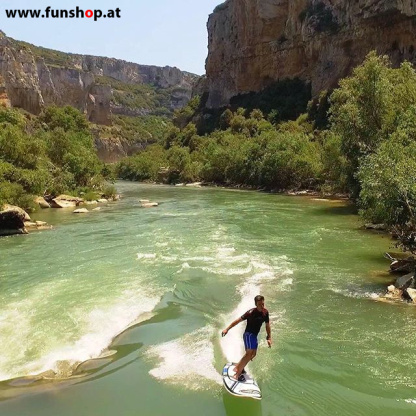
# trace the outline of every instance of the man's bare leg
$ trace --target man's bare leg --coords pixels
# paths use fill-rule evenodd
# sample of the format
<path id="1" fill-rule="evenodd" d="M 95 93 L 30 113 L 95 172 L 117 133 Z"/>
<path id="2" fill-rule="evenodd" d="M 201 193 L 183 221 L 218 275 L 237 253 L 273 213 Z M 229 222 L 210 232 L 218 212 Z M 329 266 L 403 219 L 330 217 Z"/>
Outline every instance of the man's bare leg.
<path id="1" fill-rule="evenodd" d="M 237 380 L 239 376 L 240 376 L 248 362 L 254 358 L 256 354 L 256 350 L 248 349 L 247 349 L 245 354 L 239 362 L 235 367 L 236 375 L 235 373 L 235 377 Z"/>

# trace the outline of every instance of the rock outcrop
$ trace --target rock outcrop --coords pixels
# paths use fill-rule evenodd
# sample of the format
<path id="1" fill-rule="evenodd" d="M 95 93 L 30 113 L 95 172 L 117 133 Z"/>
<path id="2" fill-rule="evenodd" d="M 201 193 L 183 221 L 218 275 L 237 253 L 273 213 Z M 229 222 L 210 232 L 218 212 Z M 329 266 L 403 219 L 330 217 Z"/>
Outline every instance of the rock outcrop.
<path id="1" fill-rule="evenodd" d="M 80 208 L 75 210 L 74 209 L 73 213 L 87 213 L 89 212 L 88 209 L 84 208 Z"/>
<path id="2" fill-rule="evenodd" d="M 51 207 L 54 208 L 66 208 L 78 206 L 79 204 L 84 202 L 85 201 L 81 198 L 76 197 L 62 194 L 54 198 L 49 201 Z"/>
<path id="3" fill-rule="evenodd" d="M 133 155 L 144 149 L 146 147 L 146 143 L 136 142 L 131 143 L 127 140 L 121 137 L 114 136 L 110 138 L 106 138 L 100 137 L 99 133 L 94 132 L 94 136 L 95 148 L 96 148 L 98 157 L 105 163 L 112 163 L 116 162 L 125 157 Z"/>
<path id="4" fill-rule="evenodd" d="M 209 51 L 206 65 L 208 98 L 207 108 L 216 108 L 227 105 L 232 97 L 242 93 L 261 90 L 278 80 L 297 77 L 311 83 L 312 95 L 316 96 L 321 90 L 330 89 L 336 86 L 339 79 L 350 74 L 353 67 L 361 63 L 370 50 L 375 50 L 381 54 L 388 54 L 395 66 L 405 59 L 416 63 L 415 34 L 416 3 L 410 0 L 359 0 L 355 1 L 339 0 L 227 0 L 216 8 L 208 19 Z"/>
<path id="5" fill-rule="evenodd" d="M 18 207 L 6 204 L 0 208 L 0 236 L 5 236 L 17 234 L 27 234 L 27 231 L 25 227 L 25 221 L 31 221 L 30 217 L 25 211 Z"/>
<path id="6" fill-rule="evenodd" d="M 16 50 L 12 45 L 10 41 L 4 34 L 0 33 L 0 85 L 1 91 L 4 95 L 3 99 L 10 105 L 26 109 L 34 114 L 38 114 L 44 105 L 44 102 L 40 88 L 37 67 L 32 55 L 20 50 Z"/>
<path id="7" fill-rule="evenodd" d="M 70 105 L 85 113 L 91 122 L 106 125 L 110 124 L 110 116 L 113 110 L 118 114 L 131 115 L 146 114 L 146 109 L 129 108 L 125 106 L 115 104 L 113 98 L 113 89 L 105 82 L 109 79 L 132 85 L 139 84 L 148 84 L 160 89 L 168 89 L 168 106 L 172 110 L 185 106 L 191 97 L 192 87 L 199 76 L 185 72 L 173 67 L 161 67 L 135 64 L 121 60 L 109 58 L 69 54 L 36 47 L 31 45 L 8 38 L 4 33 L 0 31 L 0 99 L 3 104 L 21 108 L 33 114 L 38 114 L 44 106 L 55 104 L 59 106 Z"/>
<path id="8" fill-rule="evenodd" d="M 50 205 L 43 197 L 39 196 L 40 197 L 36 197 L 34 201 L 40 208 L 45 209 L 50 208 Z"/>

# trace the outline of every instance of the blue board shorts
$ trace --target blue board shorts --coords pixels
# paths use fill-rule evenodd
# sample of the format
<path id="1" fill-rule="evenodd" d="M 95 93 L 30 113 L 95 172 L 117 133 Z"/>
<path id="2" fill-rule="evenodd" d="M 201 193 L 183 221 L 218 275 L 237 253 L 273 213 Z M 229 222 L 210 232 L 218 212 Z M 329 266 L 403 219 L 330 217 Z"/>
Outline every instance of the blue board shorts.
<path id="1" fill-rule="evenodd" d="M 258 346 L 257 334 L 256 336 L 255 334 L 248 332 L 244 332 L 243 337 L 245 348 L 246 349 L 248 349 L 257 350 Z"/>

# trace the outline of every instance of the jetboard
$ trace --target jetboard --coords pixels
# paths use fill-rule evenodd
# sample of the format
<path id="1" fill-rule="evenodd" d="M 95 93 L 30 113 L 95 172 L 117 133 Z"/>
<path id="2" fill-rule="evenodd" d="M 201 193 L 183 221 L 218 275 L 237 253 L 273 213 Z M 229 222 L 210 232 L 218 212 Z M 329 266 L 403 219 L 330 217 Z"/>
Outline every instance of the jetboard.
<path id="1" fill-rule="evenodd" d="M 262 396 L 260 389 L 255 381 L 248 373 L 244 374 L 245 381 L 239 381 L 234 378 L 235 370 L 235 363 L 228 363 L 224 365 L 222 373 L 224 385 L 227 391 L 231 394 L 238 397 L 243 397 L 261 400 Z"/>

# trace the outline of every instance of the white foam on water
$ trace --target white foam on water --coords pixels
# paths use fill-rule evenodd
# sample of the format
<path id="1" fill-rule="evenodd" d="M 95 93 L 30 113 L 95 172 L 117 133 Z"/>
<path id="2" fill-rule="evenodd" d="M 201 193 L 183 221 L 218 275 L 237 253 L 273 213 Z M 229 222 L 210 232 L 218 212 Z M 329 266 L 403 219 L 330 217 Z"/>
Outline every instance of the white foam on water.
<path id="1" fill-rule="evenodd" d="M 178 384 L 192 390 L 200 390 L 207 389 L 211 383 L 221 384 L 222 380 L 214 365 L 214 354 L 212 340 L 214 332 L 213 326 L 208 325 L 182 337 L 162 344 L 150 347 L 145 354 L 148 359 L 158 361 L 157 366 L 148 372 L 154 378 L 174 384 Z"/>
<path id="2" fill-rule="evenodd" d="M 156 257 L 156 253 L 137 253 L 137 258 L 138 260 L 145 259 L 155 259 Z"/>
<path id="3" fill-rule="evenodd" d="M 247 267 L 241 268 L 224 268 L 219 264 L 214 264 L 213 267 L 199 267 L 204 271 L 214 274 L 218 275 L 227 276 L 240 275 L 249 274 L 253 269 L 252 265 L 250 263 Z M 216 266 L 217 268 L 214 267 Z"/>
<path id="4" fill-rule="evenodd" d="M 372 299 L 378 299 L 380 296 L 381 295 L 374 292 L 371 293 L 368 293 L 368 297 Z"/>
<path id="5" fill-rule="evenodd" d="M 246 261 L 246 262 L 250 260 L 250 256 L 247 254 L 233 255 L 229 255 L 227 256 L 223 254 L 225 253 L 221 253 L 218 257 L 217 255 L 217 260 L 221 262 L 222 264 L 227 263 L 237 263 L 241 262 Z"/>
<path id="6" fill-rule="evenodd" d="M 210 262 L 215 260 L 215 258 L 214 257 L 204 256 L 196 256 L 192 257 L 186 257 L 181 260 L 186 261 L 195 261 Z"/>
<path id="7" fill-rule="evenodd" d="M 119 298 L 112 306 L 105 308 L 102 307 L 93 309 L 89 314 L 84 325 L 86 333 L 78 340 L 74 344 L 65 346 L 61 349 L 52 353 L 44 358 L 44 369 L 55 369 L 54 365 L 57 360 L 65 360 L 70 362 L 83 361 L 99 356 L 104 349 L 108 347 L 114 337 L 128 328 L 131 324 L 140 322 L 140 317 L 148 315 L 160 301 L 161 297 L 153 295 L 144 297 L 145 290 L 142 288 L 125 292 L 120 300 Z"/>
<path id="8" fill-rule="evenodd" d="M 176 256 L 167 256 L 161 255 L 160 257 L 164 262 L 168 262 L 168 263 L 172 262 L 176 262 L 178 259 L 178 257 Z"/>
<path id="9" fill-rule="evenodd" d="M 224 265 L 226 263 L 246 263 L 250 260 L 250 256 L 246 254 L 235 255 L 236 249 L 232 246 L 227 245 L 223 245 L 216 248 L 214 252 L 211 247 L 205 247 L 203 251 L 208 251 L 210 255 L 196 255 L 198 256 L 190 255 L 186 256 L 182 258 L 182 261 L 187 262 L 189 261 L 205 263 L 213 269 L 217 268 Z M 196 267 L 203 268 L 202 264 L 200 266 L 194 266 Z M 206 268 L 208 271 L 210 269 Z"/>
<path id="10" fill-rule="evenodd" d="M 165 241 L 167 242 L 156 242 L 155 245 L 157 247 L 167 247 L 169 246 L 169 242 Z"/>
<path id="11" fill-rule="evenodd" d="M 182 264 L 180 269 L 175 273 L 178 274 L 179 274 L 183 272 L 184 270 L 189 269 L 192 267 L 186 262 Z"/>
<path id="12" fill-rule="evenodd" d="M 138 323 L 138 317 L 153 310 L 159 301 L 160 297 L 146 298 L 139 298 L 132 293 L 127 295 L 121 302 L 107 309 L 97 308 L 93 309 L 88 315 L 84 326 L 87 332 L 74 343 L 65 345 L 45 356 L 38 362 L 34 364 L 31 371 L 35 371 L 42 365 L 41 372 L 50 369 L 57 370 L 56 363 L 59 361 L 68 361 L 70 364 L 98 357 L 102 352 L 111 342 L 114 336 L 128 328 L 131 323 Z"/>
<path id="13" fill-rule="evenodd" d="M 49 295 L 58 291 L 61 286 L 65 284 L 66 280 L 60 280 L 48 285 L 42 285 L 34 289 L 21 300 L 17 300 L 3 307 L 0 313 L 0 344 L 2 347 L 2 354 L 0 354 L 0 380 L 5 380 L 30 374 L 25 367 L 28 362 L 27 351 L 31 349 L 30 341 L 33 341 L 34 336 L 39 338 L 40 329 L 33 329 L 32 318 L 35 313 L 37 305 L 47 301 Z"/>
<path id="14" fill-rule="evenodd" d="M 229 233 L 228 234 L 227 228 L 221 225 L 218 225 L 218 227 L 211 235 L 211 239 L 215 240 L 216 241 L 220 240 L 223 241 L 227 238 Z"/>
<path id="15" fill-rule="evenodd" d="M 165 213 L 164 216 L 167 217 L 171 217 L 176 218 L 185 217 L 196 216 L 201 215 L 197 212 L 188 212 L 184 213 Z"/>
<path id="16" fill-rule="evenodd" d="M 256 272 L 260 273 L 259 278 L 264 280 L 268 277 L 274 279 L 274 271 L 278 271 L 280 275 L 285 274 L 290 275 L 294 272 L 287 268 L 281 266 L 287 263 L 287 257 L 283 255 L 273 259 L 278 262 L 280 266 L 273 267 L 269 264 L 262 262 L 261 259 L 255 258 L 246 253 L 238 254 L 235 248 L 229 245 L 222 245 L 217 248 L 215 257 L 209 256 L 186 256 L 181 259 L 184 262 L 176 273 L 181 274 L 185 269 L 198 269 L 208 273 L 220 276 L 238 276 L 249 275 Z M 261 272 L 267 273 L 263 276 Z M 256 276 L 251 277 L 256 279 Z M 192 263 L 190 265 L 188 261 Z"/>
<path id="17" fill-rule="evenodd" d="M 284 291 L 291 287 L 293 284 L 293 278 L 289 278 L 282 280 L 279 284 L 279 289 Z"/>
<path id="18" fill-rule="evenodd" d="M 361 292 L 358 290 L 343 289 L 335 288 L 331 288 L 330 290 L 340 295 L 347 297 L 359 299 L 377 299 L 385 293 L 368 292 L 366 291 Z"/>
<path id="19" fill-rule="evenodd" d="M 287 256 L 282 256 L 278 258 L 279 266 L 273 266 L 257 259 L 252 260 L 251 263 L 256 273 L 249 277 L 245 281 L 238 290 L 240 298 L 240 301 L 236 307 L 231 313 L 227 314 L 223 317 L 223 328 L 227 327 L 230 323 L 242 316 L 246 311 L 254 307 L 254 297 L 262 292 L 262 288 L 264 284 L 273 281 L 278 281 L 282 276 L 294 274 L 292 270 L 288 268 Z M 234 362 L 238 362 L 244 354 L 244 346 L 242 337 L 246 324 L 243 322 L 231 329 L 225 337 L 221 338 L 220 343 L 222 351 L 227 361 Z M 293 278 L 283 280 L 280 286 L 280 290 L 284 290 L 285 287 L 292 285 Z M 266 300 L 266 309 L 267 307 L 267 298 Z"/>
<path id="20" fill-rule="evenodd" d="M 251 262 L 253 266 L 257 269 L 271 270 L 273 268 L 270 265 L 256 260 L 252 260 Z"/>
<path id="21" fill-rule="evenodd" d="M 59 293 L 56 284 L 40 286 L 28 295 L 27 299 L 11 304 L 8 309 L 2 311 L 2 321 L 0 321 L 0 342 L 8 353 L 0 355 L 0 380 L 36 374 L 50 370 L 61 373 L 61 363 L 65 362 L 68 369 L 80 362 L 97 357 L 108 347 L 114 337 L 125 330 L 132 324 L 139 322 L 141 316 L 148 316 L 160 300 L 160 292 L 142 287 L 124 291 L 118 298 L 112 301 L 104 301 L 89 311 L 84 305 L 75 307 L 65 313 L 73 323 L 73 327 L 66 319 L 66 327 L 60 331 L 59 326 L 63 322 L 61 318 L 48 317 L 48 323 L 42 322 L 41 317 L 37 315 L 37 305 L 41 303 L 45 304 L 53 298 L 54 293 Z M 31 319 L 35 319 L 39 322 L 34 324 Z M 25 346 L 17 349 L 16 345 Z M 53 324 L 58 325 L 52 328 Z M 26 356 L 29 350 L 30 354 Z"/>
<path id="22" fill-rule="evenodd" d="M 227 245 L 225 246 L 221 246 L 217 248 L 218 257 L 224 256 L 227 257 L 230 253 L 234 253 L 236 250 L 233 246 L 229 246 Z"/>

